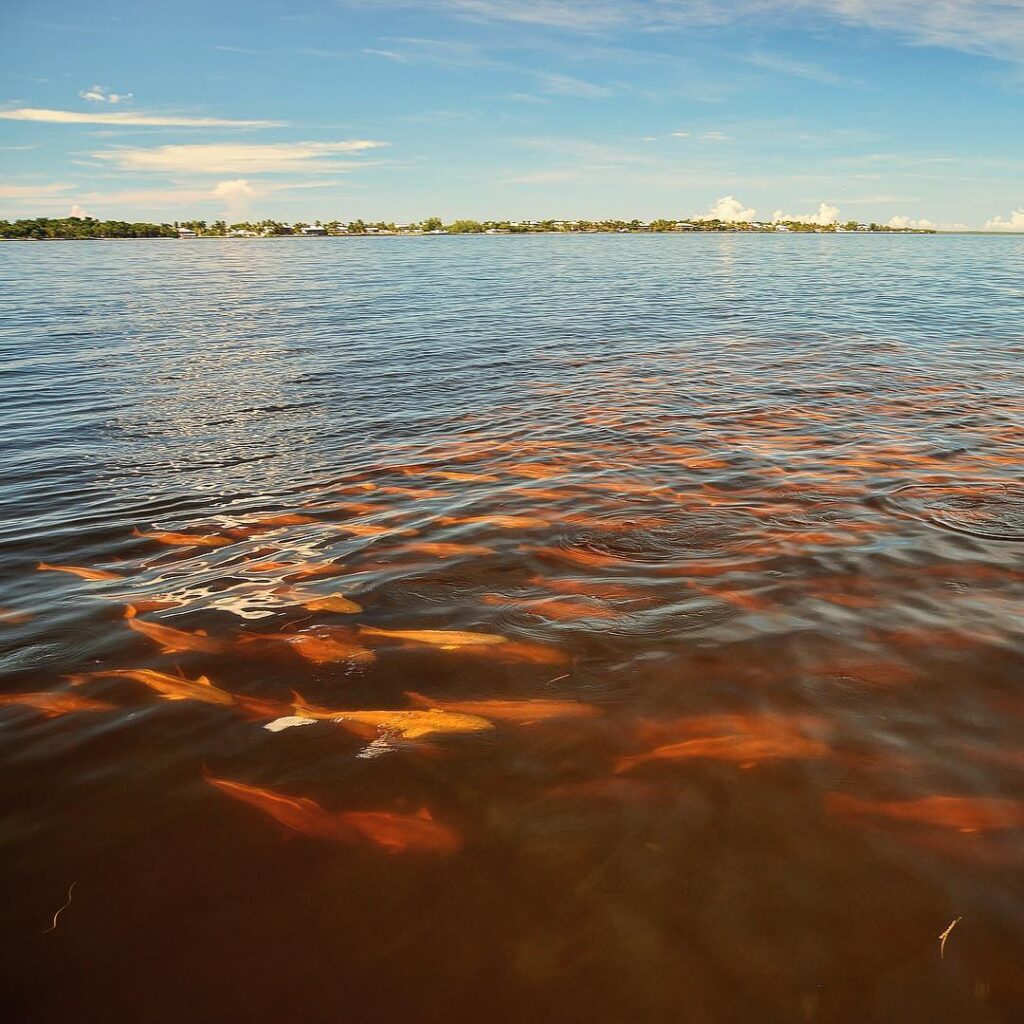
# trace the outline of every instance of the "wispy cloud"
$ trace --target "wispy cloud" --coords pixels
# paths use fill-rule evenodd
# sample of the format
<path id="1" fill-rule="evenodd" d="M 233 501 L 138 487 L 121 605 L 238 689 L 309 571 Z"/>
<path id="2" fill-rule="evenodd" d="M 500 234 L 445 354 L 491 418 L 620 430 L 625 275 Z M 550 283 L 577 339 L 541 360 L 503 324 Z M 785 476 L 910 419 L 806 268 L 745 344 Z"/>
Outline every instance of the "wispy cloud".
<path id="1" fill-rule="evenodd" d="M 779 74 L 797 77 L 828 85 L 839 85 L 844 83 L 844 78 L 814 64 L 795 60 L 779 55 L 764 53 L 753 53 L 743 58 L 745 62 L 767 71 Z"/>
<path id="2" fill-rule="evenodd" d="M 171 115 L 148 114 L 143 112 L 111 112 L 91 111 L 83 112 L 38 108 L 24 107 L 0 111 L 0 119 L 58 124 L 96 124 L 120 126 L 199 127 L 265 128 L 282 126 L 284 122 L 265 120 L 247 120 Z"/>
<path id="3" fill-rule="evenodd" d="M 542 90 L 551 94 L 590 99 L 602 98 L 612 95 L 611 89 L 562 74 L 544 73 L 533 73 Z"/>
<path id="4" fill-rule="evenodd" d="M 61 183 L 39 184 L 10 184 L 0 183 L 0 199 L 31 200 L 52 197 L 73 189 L 73 185 Z"/>
<path id="5" fill-rule="evenodd" d="M 342 154 L 354 155 L 387 145 L 383 142 L 368 140 L 347 140 L 334 142 L 307 142 L 264 144 L 234 144 L 228 143 L 167 145 L 149 148 L 120 148 L 95 152 L 91 156 L 124 170 L 206 174 L 248 174 L 305 171 L 343 170 L 359 165 L 332 159 Z"/>
<path id="6" fill-rule="evenodd" d="M 78 92 L 79 97 L 92 102 L 101 103 L 117 104 L 125 102 L 130 102 L 133 98 L 133 94 L 129 92 L 123 93 L 119 93 L 111 92 L 107 87 L 96 84 L 87 89 L 82 90 Z"/>
<path id="7" fill-rule="evenodd" d="M 625 30 L 654 30 L 697 25 L 713 25 L 742 20 L 754 24 L 785 19 L 805 23 L 811 18 L 828 19 L 885 32 L 912 44 L 936 46 L 1016 60 L 1024 60 L 1024 0 L 655 0 L 439 0 L 348 0 L 354 6 L 431 8 L 465 20 L 515 23 L 590 34 Z"/>

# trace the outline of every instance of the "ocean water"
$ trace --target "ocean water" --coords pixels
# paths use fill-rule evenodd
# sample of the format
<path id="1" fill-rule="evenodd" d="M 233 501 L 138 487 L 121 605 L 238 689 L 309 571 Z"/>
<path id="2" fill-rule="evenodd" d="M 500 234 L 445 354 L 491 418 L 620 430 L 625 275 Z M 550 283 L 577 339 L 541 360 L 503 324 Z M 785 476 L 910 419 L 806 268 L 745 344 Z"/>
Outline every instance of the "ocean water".
<path id="1" fill-rule="evenodd" d="M 29 1022 L 737 1022 L 1020 1022 L 1024 1008 L 1024 237 L 697 235 L 61 242 L 0 247 L 0 850 L 5 1020 Z"/>

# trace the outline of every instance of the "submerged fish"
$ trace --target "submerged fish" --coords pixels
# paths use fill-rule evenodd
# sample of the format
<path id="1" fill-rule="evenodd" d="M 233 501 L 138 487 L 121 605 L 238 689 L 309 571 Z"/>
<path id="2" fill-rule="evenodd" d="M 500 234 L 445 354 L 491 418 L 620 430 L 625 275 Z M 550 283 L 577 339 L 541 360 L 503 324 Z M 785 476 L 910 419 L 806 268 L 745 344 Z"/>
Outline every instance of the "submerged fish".
<path id="1" fill-rule="evenodd" d="M 1024 828 L 1024 802 L 1009 799 L 936 795 L 902 801 L 870 801 L 839 793 L 828 793 L 826 797 L 825 808 L 831 813 L 849 817 L 879 817 L 891 820 L 950 829 L 965 833 Z"/>
<path id="2" fill-rule="evenodd" d="M 333 722 L 361 731 L 366 729 L 400 735 L 407 739 L 416 739 L 430 735 L 491 731 L 495 726 L 484 718 L 475 715 L 451 712 L 444 710 L 362 710 L 326 709 L 307 704 L 297 692 L 294 696 L 293 710 L 295 716 Z"/>
<path id="3" fill-rule="evenodd" d="M 483 545 L 455 542 L 421 542 L 401 545 L 397 550 L 414 554 L 423 554 L 438 557 L 456 557 L 462 555 L 487 555 L 493 553 L 493 549 Z"/>
<path id="4" fill-rule="evenodd" d="M 312 611 L 326 611 L 345 614 L 353 614 L 363 611 L 362 606 L 339 593 L 334 593 L 329 595 L 313 597 L 305 597 L 297 595 L 306 609 Z"/>
<path id="5" fill-rule="evenodd" d="M 295 797 L 229 780 L 207 776 L 207 781 L 233 798 L 258 809 L 289 829 L 310 837 L 336 842 L 348 843 L 366 840 L 393 852 L 416 850 L 448 854 L 458 851 L 463 843 L 458 833 L 436 821 L 425 807 L 415 815 L 405 815 L 384 811 L 330 812 L 308 798 Z"/>
<path id="6" fill-rule="evenodd" d="M 359 664 L 366 664 L 374 661 L 376 656 L 373 652 L 355 640 L 350 631 L 336 630 L 327 627 L 319 627 L 315 630 L 296 633 L 277 633 L 252 635 L 246 638 L 246 642 L 280 641 L 286 643 L 300 656 L 316 664 L 325 664 L 333 662 L 350 661 Z"/>
<path id="7" fill-rule="evenodd" d="M 465 700 L 447 701 L 430 698 L 413 691 L 406 691 L 406 697 L 415 705 L 448 713 L 475 715 L 494 720 L 508 721 L 524 724 L 568 718 L 591 718 L 599 715 L 601 711 L 592 705 L 572 700 L 542 699 L 508 700 Z"/>
<path id="8" fill-rule="evenodd" d="M 661 745 L 649 751 L 619 759 L 615 768 L 616 773 L 627 772 L 638 765 L 653 761 L 682 761 L 703 758 L 738 763 L 745 768 L 765 760 L 784 759 L 815 759 L 828 756 L 830 749 L 824 742 L 804 735 L 800 728 L 801 719 L 772 715 L 749 716 L 724 715 L 720 716 L 699 716 L 690 721 L 684 720 L 675 726 L 691 733 L 706 730 L 716 733 Z"/>
<path id="9" fill-rule="evenodd" d="M 358 628 L 361 635 L 385 637 L 449 649 L 470 646 L 479 646 L 498 645 L 508 643 L 504 637 L 488 634 L 463 631 L 437 630 L 391 630 L 367 626 Z"/>
<path id="10" fill-rule="evenodd" d="M 192 651 L 207 653 L 220 653 L 225 647 L 224 643 L 210 637 L 203 631 L 189 632 L 137 619 L 137 609 L 129 604 L 126 608 L 125 616 L 128 627 L 161 645 L 164 653 L 172 653 Z"/>
<path id="11" fill-rule="evenodd" d="M 441 517 L 439 521 L 446 525 L 487 525 L 507 529 L 523 529 L 545 527 L 549 525 L 547 520 L 532 516 L 520 515 L 478 515 L 476 516 L 454 517 Z"/>
<path id="12" fill-rule="evenodd" d="M 151 540 L 165 545 L 178 546 L 219 547 L 229 545 L 234 542 L 231 538 L 219 535 L 212 535 L 200 536 L 174 532 L 161 532 L 151 533 L 143 532 L 134 527 L 132 534 L 137 537 Z"/>
<path id="13" fill-rule="evenodd" d="M 234 705 L 236 701 L 233 695 L 213 685 L 208 677 L 202 676 L 194 680 L 149 669 L 113 669 L 95 671 L 69 676 L 69 681 L 76 685 L 85 682 L 90 679 L 112 677 L 130 679 L 141 683 L 162 695 L 165 699 L 173 701 L 190 700 L 223 706 Z"/>
<path id="14" fill-rule="evenodd" d="M 115 710 L 117 706 L 104 701 L 83 697 L 70 693 L 46 692 L 26 692 L 28 693 L 0 694 L 0 706 L 9 706 L 14 705 L 31 707 L 41 712 L 47 717 L 57 717 L 64 714 L 80 711 L 98 711 Z"/>
<path id="15" fill-rule="evenodd" d="M 90 581 L 102 581 L 124 579 L 121 575 L 109 571 L 75 566 L 51 564 L 40 562 L 37 566 L 38 571 L 58 571 L 68 573 Z"/>

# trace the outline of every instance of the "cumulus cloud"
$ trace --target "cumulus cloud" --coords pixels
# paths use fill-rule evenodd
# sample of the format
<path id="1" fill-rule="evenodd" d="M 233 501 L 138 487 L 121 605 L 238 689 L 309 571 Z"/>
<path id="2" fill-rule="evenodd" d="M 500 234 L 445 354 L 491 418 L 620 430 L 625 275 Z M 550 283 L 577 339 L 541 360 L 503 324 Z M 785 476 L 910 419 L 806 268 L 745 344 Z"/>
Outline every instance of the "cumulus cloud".
<path id="1" fill-rule="evenodd" d="M 839 209 L 822 201 L 816 213 L 789 214 L 778 210 L 773 213 L 772 222 L 798 222 L 824 226 L 836 223 L 839 218 Z"/>
<path id="2" fill-rule="evenodd" d="M 78 93 L 79 97 L 93 102 L 115 104 L 132 101 L 133 93 L 117 93 L 109 91 L 106 86 L 94 85 L 88 89 L 82 90 Z"/>
<path id="3" fill-rule="evenodd" d="M 751 221 L 756 217 L 756 210 L 752 208 L 744 208 L 743 203 L 731 195 L 727 195 L 718 199 L 706 213 L 701 215 L 701 219 L 715 219 L 730 223 Z"/>
<path id="4" fill-rule="evenodd" d="M 97 124 L 123 126 L 200 127 L 233 127 L 250 128 L 281 127 L 283 122 L 263 120 L 238 120 L 217 118 L 150 114 L 139 112 L 115 112 L 93 111 L 81 112 L 39 108 L 17 108 L 0 111 L 0 119 L 62 124 Z"/>
<path id="5" fill-rule="evenodd" d="M 908 229 L 931 230 L 936 229 L 936 224 L 930 220 L 924 219 L 915 219 L 904 216 L 893 216 L 887 223 L 888 227 L 896 229 Z"/>
<path id="6" fill-rule="evenodd" d="M 1008 219 L 1004 219 L 999 215 L 986 222 L 985 229 L 992 231 L 1024 232 L 1024 208 L 1020 208 L 1010 212 Z"/>
<path id="7" fill-rule="evenodd" d="M 251 200 L 256 196 L 257 192 L 246 179 L 234 179 L 219 182 L 212 191 L 213 197 L 223 201 L 225 215 L 229 220 L 236 221 L 244 219 L 249 212 Z"/>
<path id="8" fill-rule="evenodd" d="M 71 206 L 69 217 L 83 219 L 87 218 L 91 215 L 83 208 L 78 204 L 76 203 Z"/>
<path id="9" fill-rule="evenodd" d="M 345 169 L 357 165 L 330 159 L 341 154 L 356 154 L 386 145 L 382 142 L 370 140 L 347 140 L 334 142 L 308 142 L 253 144 L 176 144 L 147 148 L 121 148 L 93 152 L 94 157 L 125 170 L 207 174 L 244 174 Z"/>

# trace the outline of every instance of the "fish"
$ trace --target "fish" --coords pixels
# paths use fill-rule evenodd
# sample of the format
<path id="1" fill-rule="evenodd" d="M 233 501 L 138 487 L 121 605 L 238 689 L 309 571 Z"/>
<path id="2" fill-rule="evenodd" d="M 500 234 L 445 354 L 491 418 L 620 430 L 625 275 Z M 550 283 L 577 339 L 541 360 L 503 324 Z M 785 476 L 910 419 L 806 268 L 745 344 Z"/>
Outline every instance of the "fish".
<path id="1" fill-rule="evenodd" d="M 391 525 L 368 523 L 351 523 L 334 524 L 334 529 L 360 537 L 375 537 L 390 534 L 398 536 L 414 536 L 419 532 L 412 528 L 401 528 Z"/>
<path id="2" fill-rule="evenodd" d="M 308 578 L 343 575 L 345 571 L 344 565 L 340 563 L 284 562 L 277 561 L 247 562 L 242 571 L 254 573 L 275 573 L 284 571 L 283 575 L 290 577 Z"/>
<path id="3" fill-rule="evenodd" d="M 421 475 L 438 478 L 447 481 L 472 483 L 473 482 L 496 482 L 500 479 L 494 475 L 479 473 L 472 473 L 452 471 L 434 470 L 432 471 L 422 471 Z"/>
<path id="4" fill-rule="evenodd" d="M 532 553 L 543 561 L 567 562 L 571 564 L 592 568 L 622 567 L 625 563 L 624 559 L 613 555 L 578 549 L 559 548 L 546 546 L 533 549 Z"/>
<path id="5" fill-rule="evenodd" d="M 0 694 L 0 706 L 9 706 L 13 705 L 31 707 L 51 718 L 78 711 L 99 711 L 116 710 L 117 706 L 108 702 L 80 696 L 76 694 L 55 692 L 27 692 L 27 693 Z"/>
<path id="6" fill-rule="evenodd" d="M 846 817 L 879 817 L 891 820 L 954 830 L 963 833 L 971 833 L 1024 828 L 1024 802 L 1002 798 L 968 797 L 933 795 L 915 799 L 892 801 L 870 801 L 839 793 L 828 793 L 825 799 L 826 810 L 830 813 Z"/>
<path id="7" fill-rule="evenodd" d="M 462 839 L 456 831 L 434 820 L 430 811 L 425 808 L 413 815 L 399 814 L 387 811 L 360 811 L 330 812 L 308 798 L 296 797 L 230 780 L 207 776 L 207 782 L 233 798 L 256 808 L 291 830 L 310 837 L 334 842 L 349 843 L 368 841 L 391 852 L 413 850 L 451 855 L 462 847 Z"/>
<path id="8" fill-rule="evenodd" d="M 317 627 L 313 632 L 256 634 L 245 638 L 245 642 L 271 642 L 278 641 L 286 643 L 300 656 L 316 664 L 325 664 L 334 662 L 349 661 L 358 664 L 370 664 L 377 658 L 374 653 L 354 639 L 350 632 L 333 630 L 328 627 Z"/>
<path id="9" fill-rule="evenodd" d="M 103 581 L 124 579 L 122 575 L 105 570 L 66 565 L 59 565 L 40 562 L 37 566 L 37 571 L 58 571 L 68 573 L 90 581 Z"/>
<path id="10" fill-rule="evenodd" d="M 301 602 L 306 609 L 312 611 L 326 611 L 344 614 L 354 614 L 363 611 L 362 606 L 339 593 L 334 593 L 329 595 L 308 598 L 304 598 L 299 594 Z"/>
<path id="11" fill-rule="evenodd" d="M 137 618 L 137 609 L 129 603 L 126 607 L 125 617 L 128 627 L 161 645 L 164 653 L 172 653 L 194 651 L 205 653 L 221 653 L 225 647 L 224 643 L 208 636 L 205 631 L 187 632 L 171 627 L 145 621 Z"/>
<path id="12" fill-rule="evenodd" d="M 422 488 L 414 488 L 398 486 L 382 486 L 379 490 L 383 493 L 398 495 L 399 496 L 425 500 L 445 497 L 449 497 L 446 492 L 432 489 Z"/>
<path id="13" fill-rule="evenodd" d="M 699 716 L 668 727 L 691 733 L 707 730 L 712 735 L 699 735 L 680 741 L 660 745 L 647 752 L 620 758 L 614 767 L 617 774 L 652 761 L 683 761 L 703 758 L 738 763 L 743 767 L 749 767 L 766 760 L 781 759 L 818 759 L 829 755 L 830 747 L 820 740 L 804 735 L 797 725 L 802 719 L 773 715 L 723 715 L 719 716 Z"/>
<path id="14" fill-rule="evenodd" d="M 176 546 L 221 547 L 235 543 L 231 538 L 220 535 L 212 535 L 202 536 L 173 532 L 163 532 L 151 533 L 143 532 L 133 527 L 132 534 L 137 537 L 152 540 L 165 545 Z"/>
<path id="15" fill-rule="evenodd" d="M 506 638 L 497 635 L 464 631 L 438 630 L 392 630 L 362 625 L 358 630 L 361 635 L 390 638 L 449 649 L 470 646 L 488 646 L 508 643 Z"/>
<path id="16" fill-rule="evenodd" d="M 571 718 L 590 718 L 598 716 L 601 712 L 592 705 L 572 700 L 542 699 L 504 700 L 497 699 L 444 701 L 428 697 L 414 691 L 407 691 L 405 695 L 415 706 L 451 713 L 466 714 L 493 720 L 508 721 L 523 724 L 532 724 L 537 722 Z"/>
<path id="17" fill-rule="evenodd" d="M 367 730 L 396 734 L 411 740 L 431 735 L 493 731 L 493 723 L 478 715 L 453 712 L 438 709 L 422 710 L 360 710 L 326 709 L 307 704 L 300 694 L 294 693 L 292 708 L 295 716 L 333 722 L 346 726 L 353 726 L 358 733 Z"/>
<path id="18" fill-rule="evenodd" d="M 401 545 L 397 550 L 416 554 L 425 554 L 438 557 L 453 557 L 463 555 L 487 555 L 493 553 L 493 549 L 483 545 L 454 542 L 422 542 L 418 543 Z"/>
<path id="19" fill-rule="evenodd" d="M 488 525 L 506 529 L 524 529 L 544 527 L 549 525 L 548 521 L 538 517 L 522 515 L 479 515 L 477 516 L 455 517 L 441 517 L 439 521 L 446 525 Z"/>
<path id="20" fill-rule="evenodd" d="M 77 685 L 94 678 L 124 678 L 139 682 L 160 694 L 169 701 L 190 700 L 224 706 L 230 706 L 236 704 L 235 696 L 213 685 L 208 677 L 201 676 L 194 680 L 149 669 L 121 669 L 99 670 L 66 677 L 72 684 Z"/>

